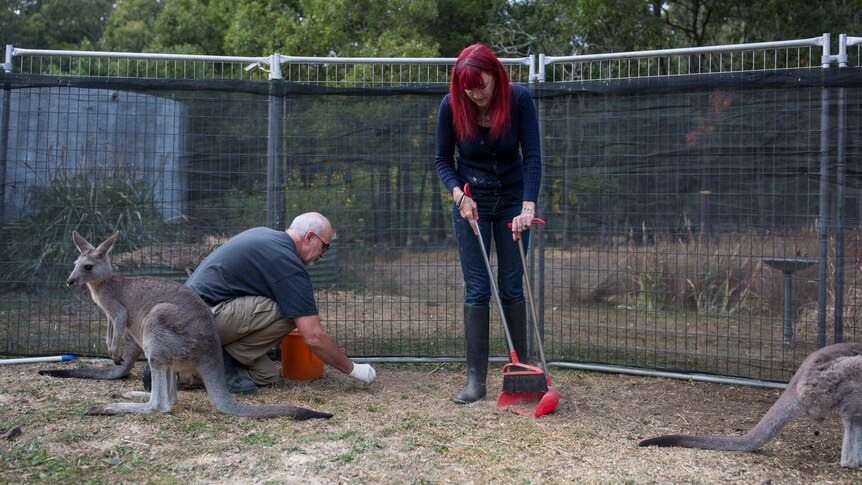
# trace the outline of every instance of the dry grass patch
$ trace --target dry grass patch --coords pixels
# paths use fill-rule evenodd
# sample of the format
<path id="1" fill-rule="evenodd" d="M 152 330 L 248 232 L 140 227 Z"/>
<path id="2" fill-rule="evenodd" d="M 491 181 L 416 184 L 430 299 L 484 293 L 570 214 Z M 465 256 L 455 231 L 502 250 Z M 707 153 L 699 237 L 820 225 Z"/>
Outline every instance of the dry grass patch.
<path id="1" fill-rule="evenodd" d="M 745 387 L 552 369 L 552 380 L 563 396 L 557 411 L 536 421 L 496 409 L 493 398 L 466 407 L 450 401 L 466 380 L 461 365 L 378 365 L 379 381 L 367 387 L 327 367 L 321 380 L 298 383 L 285 381 L 243 400 L 261 403 L 287 402 L 335 413 L 333 419 L 298 422 L 282 419 L 236 418 L 215 413 L 202 390 L 180 392 L 178 404 L 170 415 L 95 417 L 81 415 L 91 405 L 116 400 L 120 392 L 140 388 L 137 376 L 118 382 L 55 379 L 35 374 L 47 365 L 0 366 L 0 432 L 19 425 L 23 435 L 0 442 L 0 483 L 94 482 L 111 483 L 720 483 L 859 483 L 862 474 L 839 466 L 841 431 L 837 418 L 819 424 L 803 418 L 791 423 L 776 439 L 756 454 L 682 449 L 640 449 L 636 443 L 643 438 L 670 432 L 737 434 L 752 426 L 774 401 L 779 391 Z M 500 393 L 499 363 L 491 368 L 490 396 Z"/>

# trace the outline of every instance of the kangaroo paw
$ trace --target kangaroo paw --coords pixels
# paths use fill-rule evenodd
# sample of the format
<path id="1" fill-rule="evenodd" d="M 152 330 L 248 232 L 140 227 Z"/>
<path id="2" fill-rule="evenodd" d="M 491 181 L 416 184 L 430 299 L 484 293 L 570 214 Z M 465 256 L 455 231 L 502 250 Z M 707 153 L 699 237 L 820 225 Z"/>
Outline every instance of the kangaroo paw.
<path id="1" fill-rule="evenodd" d="M 88 409 L 85 413 L 87 415 L 112 415 L 116 413 L 111 410 L 108 406 L 95 406 Z"/>
<path id="2" fill-rule="evenodd" d="M 151 396 L 150 392 L 136 391 L 129 391 L 122 394 L 122 396 L 128 399 L 137 400 L 145 402 L 150 400 Z"/>
<path id="3" fill-rule="evenodd" d="M 304 420 L 315 419 L 328 419 L 334 416 L 330 413 L 322 412 L 304 408 L 298 408 L 298 411 L 294 419 L 298 421 Z"/>
<path id="4" fill-rule="evenodd" d="M 147 414 L 157 412 L 166 413 L 170 411 L 170 407 L 162 406 L 154 406 L 149 403 L 126 403 L 122 402 L 109 404 L 102 406 L 97 406 L 90 408 L 86 413 L 90 415 L 107 415 L 130 414 Z"/>

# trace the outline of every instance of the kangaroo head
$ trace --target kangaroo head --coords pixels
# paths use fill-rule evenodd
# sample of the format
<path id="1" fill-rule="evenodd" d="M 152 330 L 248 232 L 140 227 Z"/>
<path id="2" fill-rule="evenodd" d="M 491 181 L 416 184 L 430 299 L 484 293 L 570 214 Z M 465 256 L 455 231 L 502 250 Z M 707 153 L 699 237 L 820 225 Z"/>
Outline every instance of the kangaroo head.
<path id="1" fill-rule="evenodd" d="M 118 237 L 118 233 L 114 233 L 97 247 L 92 246 L 88 241 L 75 231 L 73 231 L 73 239 L 77 247 L 81 254 L 76 260 L 74 264 L 74 269 L 67 279 L 67 286 L 79 286 L 91 282 L 103 280 L 112 274 L 112 269 L 109 254 Z"/>

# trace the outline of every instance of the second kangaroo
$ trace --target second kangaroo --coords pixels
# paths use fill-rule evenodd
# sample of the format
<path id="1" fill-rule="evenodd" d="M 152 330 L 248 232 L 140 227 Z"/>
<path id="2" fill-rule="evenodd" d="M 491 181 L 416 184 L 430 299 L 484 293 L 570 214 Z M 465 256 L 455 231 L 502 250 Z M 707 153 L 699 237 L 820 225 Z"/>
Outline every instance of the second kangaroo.
<path id="1" fill-rule="evenodd" d="M 741 436 L 717 436 L 665 435 L 641 441 L 638 446 L 674 446 L 735 451 L 753 451 L 763 446 L 775 437 L 787 422 L 803 412 L 815 419 L 821 420 L 831 413 L 838 414 L 842 420 L 844 430 L 841 455 L 841 465 L 848 468 L 862 469 L 862 343 L 847 342 L 823 347 L 807 357 L 791 379 L 786 389 L 753 429 Z"/>
<path id="2" fill-rule="evenodd" d="M 67 280 L 69 286 L 87 285 L 94 301 L 106 314 L 109 321 L 107 336 L 110 356 L 120 365 L 122 358 L 137 358 L 142 349 L 152 371 L 152 392 L 128 392 L 123 395 L 131 399 L 150 399 L 145 403 L 113 403 L 88 409 L 88 414 L 111 414 L 169 412 L 177 400 L 177 371 L 195 371 L 202 377 L 211 403 L 219 411 L 230 415 L 256 417 L 290 416 L 297 420 L 316 418 L 331 418 L 331 414 L 288 405 L 262 406 L 245 405 L 233 399 L 225 382 L 221 345 L 212 313 L 205 303 L 189 288 L 168 279 L 145 277 L 125 277 L 113 274 L 109 253 L 119 235 L 115 233 L 95 248 L 77 232 L 73 232 L 73 239 L 81 254 Z M 126 340 L 126 354 L 121 358 L 119 351 L 121 338 Z M 126 373 L 130 364 L 126 362 L 116 373 Z"/>

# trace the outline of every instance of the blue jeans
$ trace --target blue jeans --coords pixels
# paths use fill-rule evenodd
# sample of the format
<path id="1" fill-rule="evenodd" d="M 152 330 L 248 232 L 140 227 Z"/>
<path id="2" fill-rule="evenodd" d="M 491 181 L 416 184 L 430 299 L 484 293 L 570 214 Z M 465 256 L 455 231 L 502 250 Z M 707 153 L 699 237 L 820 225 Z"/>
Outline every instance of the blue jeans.
<path id="1" fill-rule="evenodd" d="M 518 250 L 517 242 L 512 239 L 512 232 L 508 225 L 521 212 L 522 200 L 518 197 L 509 196 L 475 195 L 474 200 L 478 206 L 479 224 L 486 251 L 490 257 L 490 246 L 493 238 L 497 259 L 497 282 L 501 303 L 504 307 L 524 301 L 523 290 L 523 270 Z M 469 221 L 461 217 L 457 208 L 453 206 L 452 218 L 466 287 L 465 294 L 465 303 L 473 306 L 488 307 L 491 296 L 491 288 L 488 274 L 479 245 L 479 238 L 475 236 Z M 527 251 L 530 231 L 520 233 Z"/>

